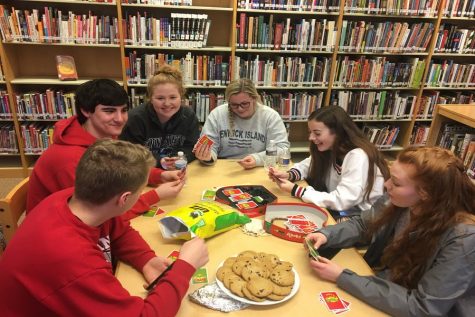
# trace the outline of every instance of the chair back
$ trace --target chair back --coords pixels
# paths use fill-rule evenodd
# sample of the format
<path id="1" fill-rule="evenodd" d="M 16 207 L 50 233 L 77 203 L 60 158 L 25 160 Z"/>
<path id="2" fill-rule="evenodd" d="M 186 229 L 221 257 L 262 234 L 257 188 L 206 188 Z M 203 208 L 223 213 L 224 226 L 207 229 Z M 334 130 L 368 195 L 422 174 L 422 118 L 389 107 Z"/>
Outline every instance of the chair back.
<path id="1" fill-rule="evenodd" d="M 6 197 L 0 199 L 0 224 L 2 228 L 3 234 L 7 244 L 10 240 L 18 227 L 18 222 L 21 216 L 25 211 L 26 207 L 27 197 L 29 178 L 26 178 L 18 184 L 8 193 Z"/>

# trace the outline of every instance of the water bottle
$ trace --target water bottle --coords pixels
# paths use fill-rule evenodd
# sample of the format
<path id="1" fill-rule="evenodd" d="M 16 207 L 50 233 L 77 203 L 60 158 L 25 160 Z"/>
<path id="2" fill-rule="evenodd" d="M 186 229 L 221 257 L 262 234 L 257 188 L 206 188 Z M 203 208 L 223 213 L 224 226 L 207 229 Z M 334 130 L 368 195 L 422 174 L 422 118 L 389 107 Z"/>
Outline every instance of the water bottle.
<path id="1" fill-rule="evenodd" d="M 268 145 L 267 146 L 266 151 L 266 155 L 264 163 L 264 167 L 267 171 L 271 167 L 275 167 L 277 162 L 277 147 L 274 140 L 270 140 Z"/>
<path id="2" fill-rule="evenodd" d="M 288 148 L 285 148 L 282 152 L 279 157 L 279 168 L 283 171 L 287 171 L 289 168 L 291 156 L 290 151 Z"/>
<path id="3" fill-rule="evenodd" d="M 183 151 L 179 151 L 178 154 L 178 156 L 175 162 L 175 168 L 178 170 L 182 170 L 186 168 L 187 164 L 187 159 Z"/>

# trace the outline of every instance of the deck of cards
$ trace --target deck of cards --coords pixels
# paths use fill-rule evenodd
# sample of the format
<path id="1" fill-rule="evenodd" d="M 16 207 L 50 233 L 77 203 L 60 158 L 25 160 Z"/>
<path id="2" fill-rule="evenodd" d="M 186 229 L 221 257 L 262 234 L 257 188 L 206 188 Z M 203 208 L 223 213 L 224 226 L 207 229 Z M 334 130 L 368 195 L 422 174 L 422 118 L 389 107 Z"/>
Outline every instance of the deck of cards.
<path id="1" fill-rule="evenodd" d="M 306 234 L 314 232 L 319 227 L 314 222 L 309 219 L 304 215 L 299 214 L 297 215 L 291 215 L 287 216 L 287 221 L 285 225 L 288 229 L 297 232 L 301 232 Z"/>
<path id="2" fill-rule="evenodd" d="M 311 240 L 305 239 L 305 242 L 309 251 L 309 255 L 315 259 L 316 261 L 320 261 L 318 259 L 319 255 L 318 251 L 315 249 Z"/>
<path id="3" fill-rule="evenodd" d="M 350 310 L 349 305 L 350 307 L 350 303 L 340 298 L 337 292 L 331 291 L 329 292 L 321 292 L 319 298 L 320 296 L 320 301 L 323 302 L 330 311 L 336 314 L 338 314 L 346 312 Z"/>

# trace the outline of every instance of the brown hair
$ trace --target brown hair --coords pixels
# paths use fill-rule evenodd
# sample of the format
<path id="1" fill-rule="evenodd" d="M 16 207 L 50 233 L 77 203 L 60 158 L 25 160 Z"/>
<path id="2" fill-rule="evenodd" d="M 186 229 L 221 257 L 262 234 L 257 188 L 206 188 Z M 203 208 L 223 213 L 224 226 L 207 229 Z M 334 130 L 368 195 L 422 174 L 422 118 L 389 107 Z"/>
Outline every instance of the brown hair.
<path id="1" fill-rule="evenodd" d="M 155 166 L 156 161 L 148 149 L 143 146 L 124 141 L 108 139 L 102 139 L 97 141 L 87 149 L 81 158 L 76 169 L 75 190 L 75 196 L 80 200 L 98 205 L 106 202 L 115 196 L 128 191 L 135 192 L 146 182 L 151 167 Z"/>
<path id="2" fill-rule="evenodd" d="M 169 83 L 176 85 L 182 99 L 183 99 L 185 95 L 186 89 L 183 84 L 183 80 L 181 71 L 174 67 L 167 64 L 163 64 L 165 65 L 160 66 L 155 75 L 150 78 L 148 82 L 147 89 L 147 96 L 150 100 L 153 93 L 153 90 L 157 85 Z"/>
<path id="3" fill-rule="evenodd" d="M 420 148 L 408 148 L 399 153 L 397 161 L 403 164 L 413 165 L 414 174 L 410 176 L 423 196 L 417 205 L 410 207 L 418 211 L 411 214 L 410 224 L 399 236 L 386 246 L 381 261 L 382 265 L 388 267 L 391 273 L 391 280 L 396 283 L 408 288 L 415 288 L 426 269 L 427 259 L 432 256 L 443 233 L 448 229 L 458 223 L 466 223 L 475 224 L 475 186 L 466 174 L 461 160 L 448 150 L 435 147 L 422 147 Z M 397 219 L 402 209 L 391 204 L 369 227 L 369 234 L 373 234 L 382 226 Z"/>
<path id="4" fill-rule="evenodd" d="M 307 181 L 311 185 L 318 191 L 327 191 L 325 180 L 327 175 L 332 167 L 332 164 L 352 150 L 356 148 L 360 148 L 367 154 L 369 162 L 368 175 L 368 180 L 364 195 L 364 199 L 368 200 L 373 187 L 377 172 L 374 165 L 378 166 L 385 180 L 389 178 L 389 170 L 385 160 L 374 144 L 372 144 L 344 110 L 338 106 L 327 106 L 313 111 L 309 116 L 308 121 L 314 120 L 322 123 L 329 128 L 332 133 L 336 135 L 332 150 L 330 151 L 320 152 L 314 143 L 310 142 L 311 163 Z"/>

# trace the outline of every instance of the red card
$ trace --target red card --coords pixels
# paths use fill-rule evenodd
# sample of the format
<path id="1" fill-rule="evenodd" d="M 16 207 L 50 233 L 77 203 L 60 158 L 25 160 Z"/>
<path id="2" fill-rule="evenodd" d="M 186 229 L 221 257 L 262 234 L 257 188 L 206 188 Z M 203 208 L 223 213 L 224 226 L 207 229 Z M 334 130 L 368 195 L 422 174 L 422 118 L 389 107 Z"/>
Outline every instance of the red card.
<path id="1" fill-rule="evenodd" d="M 238 203 L 236 204 L 239 209 L 247 209 L 256 208 L 258 206 L 255 202 L 251 201 L 247 202 Z"/>
<path id="2" fill-rule="evenodd" d="M 229 196 L 230 200 L 234 202 L 240 201 L 247 200 L 251 199 L 253 197 L 248 193 L 244 193 L 240 194 L 237 194 Z"/>
<path id="3" fill-rule="evenodd" d="M 241 191 L 243 190 L 238 189 L 226 189 L 228 190 L 224 190 L 223 193 L 224 195 L 228 196 L 240 194 L 244 193 Z"/>
<path id="4" fill-rule="evenodd" d="M 171 252 L 167 257 L 167 258 L 173 260 L 171 261 L 175 261 L 178 257 L 179 255 L 179 251 L 177 250 L 175 250 Z"/>
<path id="5" fill-rule="evenodd" d="M 212 146 L 214 143 L 212 139 L 210 139 L 207 135 L 203 135 L 199 138 L 198 142 L 199 144 L 204 145 Z"/>
<path id="6" fill-rule="evenodd" d="M 321 292 L 320 295 L 329 310 L 333 311 L 338 310 L 345 310 L 348 308 L 347 307 L 339 297 L 337 293 L 335 292 Z"/>

